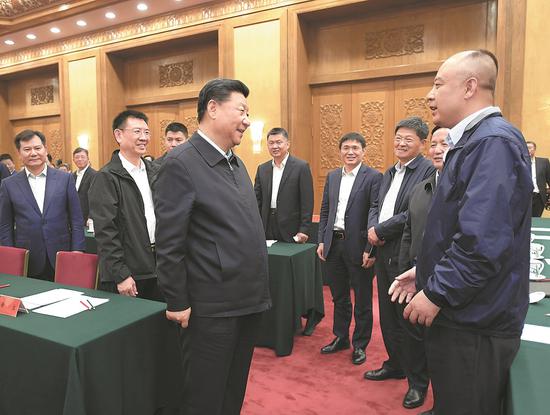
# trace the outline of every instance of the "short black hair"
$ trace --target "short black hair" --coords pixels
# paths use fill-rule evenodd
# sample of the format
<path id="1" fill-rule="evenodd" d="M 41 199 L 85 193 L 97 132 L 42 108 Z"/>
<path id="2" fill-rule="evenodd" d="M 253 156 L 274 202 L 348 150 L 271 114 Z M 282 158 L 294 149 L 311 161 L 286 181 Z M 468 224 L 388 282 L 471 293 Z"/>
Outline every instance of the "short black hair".
<path id="1" fill-rule="evenodd" d="M 359 133 L 355 132 L 350 132 L 345 134 L 340 138 L 339 143 L 339 148 L 340 150 L 344 142 L 349 141 L 355 141 L 361 144 L 361 147 L 364 149 L 366 146 L 366 141 L 364 137 L 364 136 Z"/>
<path id="2" fill-rule="evenodd" d="M 281 135 L 286 139 L 288 140 L 288 133 L 285 128 L 279 127 L 274 127 L 276 128 L 272 128 L 267 134 L 266 138 L 269 139 L 270 136 L 275 135 Z"/>
<path id="3" fill-rule="evenodd" d="M 415 131 L 416 135 L 422 140 L 426 139 L 429 133 L 429 129 L 427 124 L 419 117 L 414 116 L 412 117 L 406 118 L 398 122 L 398 124 L 396 125 L 394 133 L 396 133 L 401 128 L 408 128 Z"/>
<path id="4" fill-rule="evenodd" d="M 47 156 L 47 158 L 50 164 L 54 164 L 52 163 L 53 159 L 51 155 L 51 154 L 48 153 Z"/>
<path id="5" fill-rule="evenodd" d="M 127 119 L 130 118 L 134 118 L 141 119 L 148 123 L 148 117 L 142 112 L 134 110 L 125 110 L 117 115 L 114 119 L 112 125 L 112 130 L 121 129 L 125 127 Z"/>
<path id="6" fill-rule="evenodd" d="M 526 145 L 531 144 L 533 145 L 535 150 L 536 150 L 537 147 L 535 142 L 533 141 L 526 141 Z M 1 157 L 0 159 L 1 161 Z"/>
<path id="7" fill-rule="evenodd" d="M 87 149 L 81 147 L 77 147 L 73 152 L 73 156 L 77 154 L 77 153 L 84 152 L 85 152 L 88 157 L 89 155 L 89 153 Z"/>
<path id="8" fill-rule="evenodd" d="M 27 129 L 20 132 L 15 136 L 14 143 L 17 150 L 20 150 L 21 144 L 21 142 L 27 142 L 29 141 L 35 136 L 39 137 L 41 141 L 44 146 L 46 145 L 46 139 L 43 133 L 37 130 L 33 130 Z"/>
<path id="9" fill-rule="evenodd" d="M 13 159 L 9 153 L 4 153 L 0 155 L 0 162 L 4 160 L 11 160 L 13 163 Z"/>
<path id="10" fill-rule="evenodd" d="M 165 129 L 165 135 L 169 132 L 175 132 L 173 133 L 182 132 L 186 138 L 187 136 L 188 138 L 188 131 L 187 127 L 183 124 L 178 122 L 172 122 L 167 125 Z"/>
<path id="11" fill-rule="evenodd" d="M 218 78 L 209 81 L 204 85 L 199 94 L 197 106 L 197 117 L 199 122 L 201 122 L 207 109 L 208 102 L 211 100 L 221 103 L 227 101 L 233 92 L 241 93 L 246 98 L 249 94 L 249 88 L 244 83 L 239 80 Z"/>

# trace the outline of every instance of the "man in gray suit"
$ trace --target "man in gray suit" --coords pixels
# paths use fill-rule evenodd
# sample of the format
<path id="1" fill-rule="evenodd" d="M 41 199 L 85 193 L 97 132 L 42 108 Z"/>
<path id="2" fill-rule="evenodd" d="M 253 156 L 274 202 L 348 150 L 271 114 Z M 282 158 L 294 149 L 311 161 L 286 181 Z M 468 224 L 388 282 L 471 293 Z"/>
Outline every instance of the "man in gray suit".
<path id="1" fill-rule="evenodd" d="M 233 154 L 232 148 L 240 143 L 249 123 L 247 99 L 250 90 L 239 80 L 215 79 L 208 82 L 200 92 L 198 102 L 199 129 L 188 141 L 169 152 L 160 170 L 155 190 L 157 265 L 158 281 L 167 303 L 167 318 L 180 324 L 186 332 L 183 338 L 185 381 L 183 388 L 185 415 L 238 415 L 243 402 L 252 355 L 262 313 L 270 307 L 265 236 L 251 181 L 243 162 Z"/>
<path id="2" fill-rule="evenodd" d="M 358 365 L 366 361 L 365 349 L 370 341 L 373 321 L 372 308 L 372 293 L 373 267 L 372 247 L 367 238 L 367 223 L 369 210 L 378 196 L 379 186 L 382 176 L 379 172 L 362 164 L 366 149 L 366 142 L 361 134 L 353 132 L 344 135 L 340 140 L 339 147 L 343 167 L 332 171 L 327 176 L 320 213 L 318 257 L 326 263 L 326 269 L 334 305 L 334 316 L 333 331 L 335 338 L 320 350 L 323 355 L 350 348 L 349 331 L 352 315 L 352 306 L 350 296 L 350 284 L 353 289 L 355 298 L 353 313 L 355 320 L 355 327 L 352 338 L 353 351 L 351 358 L 352 363 Z"/>
<path id="3" fill-rule="evenodd" d="M 272 128 L 267 135 L 268 150 L 273 159 L 259 166 L 255 178 L 254 188 L 267 239 L 289 242 L 305 243 L 308 239 L 308 235 L 311 224 L 313 209 L 313 185 L 311 172 L 308 163 L 289 154 L 290 142 L 287 131 L 283 128 Z"/>

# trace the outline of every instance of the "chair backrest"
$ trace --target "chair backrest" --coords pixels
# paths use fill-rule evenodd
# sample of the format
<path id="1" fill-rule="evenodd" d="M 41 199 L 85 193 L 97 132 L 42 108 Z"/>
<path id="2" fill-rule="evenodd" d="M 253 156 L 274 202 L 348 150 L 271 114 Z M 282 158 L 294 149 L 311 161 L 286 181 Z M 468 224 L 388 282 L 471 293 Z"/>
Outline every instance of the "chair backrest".
<path id="1" fill-rule="evenodd" d="M 29 251 L 25 249 L 5 246 L 0 246 L 0 273 L 26 277 L 27 275 L 28 267 Z"/>
<path id="2" fill-rule="evenodd" d="M 70 285 L 85 288 L 90 288 L 95 289 L 97 285 L 98 275 L 98 256 L 94 254 L 89 254 L 78 252 L 71 252 L 59 251 L 56 256 L 55 277 L 55 282 L 62 284 Z"/>

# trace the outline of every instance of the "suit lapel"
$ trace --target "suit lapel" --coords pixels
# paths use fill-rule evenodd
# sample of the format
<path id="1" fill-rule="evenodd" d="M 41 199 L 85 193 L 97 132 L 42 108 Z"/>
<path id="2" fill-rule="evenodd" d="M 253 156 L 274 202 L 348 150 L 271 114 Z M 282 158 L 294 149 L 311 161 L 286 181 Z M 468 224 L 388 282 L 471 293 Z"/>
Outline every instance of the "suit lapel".
<path id="1" fill-rule="evenodd" d="M 44 217 L 55 192 L 55 188 L 57 185 L 59 174 L 54 169 L 48 168 L 46 179 L 45 195 L 44 199 L 43 213 Z"/>
<path id="2" fill-rule="evenodd" d="M 350 194 L 346 208 L 346 212 L 349 209 L 352 204 L 355 197 L 358 191 L 361 187 L 366 176 L 366 169 L 364 165 L 361 165 L 356 178 L 355 178 Z"/>
<path id="3" fill-rule="evenodd" d="M 17 173 L 17 181 L 22 193 L 29 203 L 37 213 L 38 215 L 42 215 L 32 191 L 26 175 L 26 171 L 22 170 L 21 172 Z"/>
<path id="4" fill-rule="evenodd" d="M 339 169 L 335 171 L 335 178 L 331 183 L 331 185 L 329 189 L 330 198 L 332 199 L 331 203 L 331 207 L 332 206 L 338 207 L 339 194 L 342 176 L 342 171 L 340 167 Z"/>
<path id="5" fill-rule="evenodd" d="M 264 171 L 265 177 L 264 181 L 267 185 L 267 189 L 265 195 L 266 199 L 265 202 L 268 207 L 272 206 L 271 205 L 272 191 L 273 173 L 273 169 L 272 162 L 269 162 L 266 167 Z"/>
<path id="6" fill-rule="evenodd" d="M 285 182 L 289 176 L 291 172 L 294 167 L 294 163 L 291 156 L 289 155 L 287 162 L 283 171 L 283 172 L 279 187 L 279 191 L 283 186 Z"/>

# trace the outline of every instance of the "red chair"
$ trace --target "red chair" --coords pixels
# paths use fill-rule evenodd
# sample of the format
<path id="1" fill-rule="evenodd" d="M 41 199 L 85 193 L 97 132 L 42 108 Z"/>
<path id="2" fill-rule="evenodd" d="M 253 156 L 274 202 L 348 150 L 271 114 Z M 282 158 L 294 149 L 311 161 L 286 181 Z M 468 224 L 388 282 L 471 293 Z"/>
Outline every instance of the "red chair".
<path id="1" fill-rule="evenodd" d="M 0 273 L 26 277 L 27 275 L 28 269 L 29 251 L 25 249 L 5 246 L 0 246 Z"/>
<path id="2" fill-rule="evenodd" d="M 98 256 L 94 254 L 89 254 L 78 252 L 71 252 L 59 251 L 56 256 L 55 277 L 54 281 L 57 283 L 85 288 L 95 289 L 97 287 L 98 275 Z"/>

